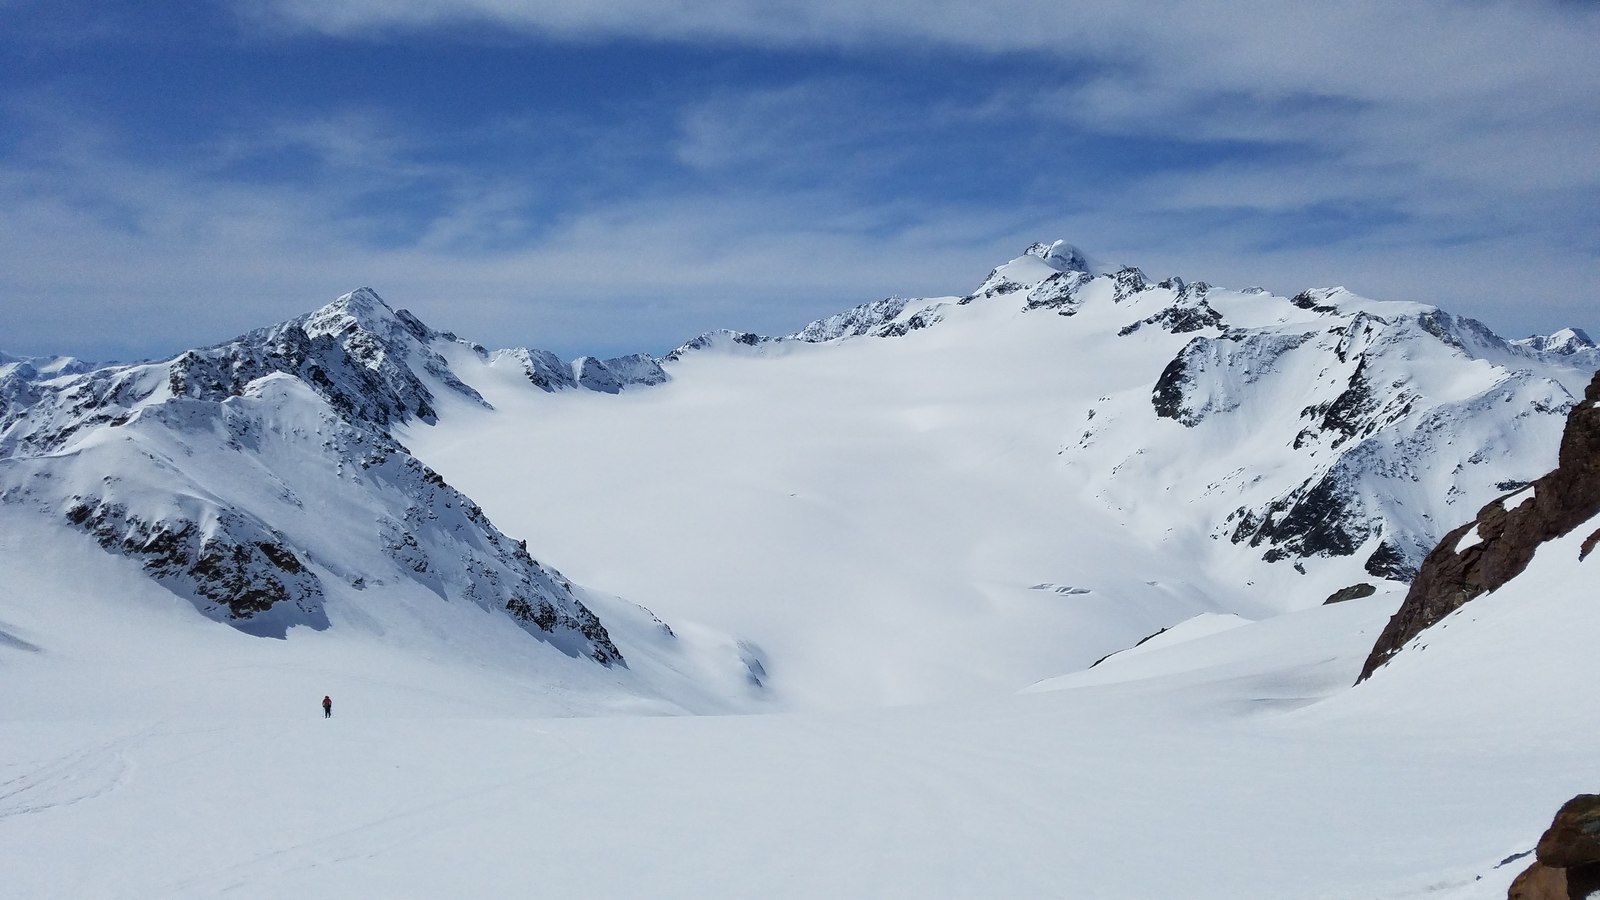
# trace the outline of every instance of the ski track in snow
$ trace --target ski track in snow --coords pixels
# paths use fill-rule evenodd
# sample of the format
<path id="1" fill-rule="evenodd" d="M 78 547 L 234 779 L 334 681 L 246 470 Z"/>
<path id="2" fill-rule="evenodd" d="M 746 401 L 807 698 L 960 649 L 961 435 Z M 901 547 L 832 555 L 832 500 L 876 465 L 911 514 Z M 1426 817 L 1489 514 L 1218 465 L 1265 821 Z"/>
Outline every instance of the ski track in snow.
<path id="1" fill-rule="evenodd" d="M 160 896 L 205 898 L 244 890 L 272 878 L 358 860 L 377 860 L 406 846 L 425 842 L 429 837 L 460 823 L 481 818 L 508 802 L 492 799 L 516 788 L 526 788 L 550 780 L 574 767 L 581 753 L 573 745 L 547 731 L 536 732 L 564 746 L 569 754 L 565 761 L 553 767 L 543 767 L 538 771 L 458 794 L 452 794 L 424 802 L 407 804 L 399 809 L 355 824 L 327 831 L 207 873 L 173 882 L 160 888 Z"/>
<path id="2" fill-rule="evenodd" d="M 38 813 L 97 799 L 121 787 L 130 777 L 132 766 L 126 749 L 152 730 L 146 729 L 133 735 L 80 749 L 44 763 L 13 764 L 0 771 L 0 820 Z M 10 775 L 11 769 L 23 769 L 22 774 Z"/>

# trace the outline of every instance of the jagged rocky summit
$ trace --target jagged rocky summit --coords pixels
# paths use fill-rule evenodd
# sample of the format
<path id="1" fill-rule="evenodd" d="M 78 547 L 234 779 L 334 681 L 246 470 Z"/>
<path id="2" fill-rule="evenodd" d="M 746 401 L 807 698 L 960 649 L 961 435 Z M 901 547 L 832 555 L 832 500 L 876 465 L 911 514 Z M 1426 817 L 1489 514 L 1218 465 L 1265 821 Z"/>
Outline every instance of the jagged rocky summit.
<path id="1" fill-rule="evenodd" d="M 419 587 L 447 601 L 465 600 L 511 620 L 564 652 L 611 665 L 623 660 L 599 619 L 577 599 L 569 582 L 495 527 L 477 506 L 409 453 L 390 433 L 404 421 L 437 422 L 435 406 L 446 392 L 470 404 L 487 405 L 476 391 L 457 378 L 436 348 L 456 338 L 430 330 L 408 312 L 391 310 L 374 292 L 363 288 L 309 315 L 161 362 L 109 367 L 40 380 L 16 371 L 0 378 L 0 501 L 62 520 L 114 554 L 133 560 L 150 576 L 209 616 L 254 634 L 283 636 L 291 626 L 327 627 L 330 594 L 384 590 L 399 583 Z"/>
<path id="2" fill-rule="evenodd" d="M 1383 630 L 1359 676 L 1363 681 L 1425 630 L 1475 598 L 1503 586 L 1524 571 L 1542 545 L 1582 527 L 1593 527 L 1580 549 L 1584 558 L 1600 543 L 1600 425 L 1600 376 L 1597 372 L 1582 401 L 1571 410 L 1562 439 L 1556 469 L 1519 490 L 1484 505 L 1475 519 L 1448 532 L 1425 560 L 1402 605 Z"/>

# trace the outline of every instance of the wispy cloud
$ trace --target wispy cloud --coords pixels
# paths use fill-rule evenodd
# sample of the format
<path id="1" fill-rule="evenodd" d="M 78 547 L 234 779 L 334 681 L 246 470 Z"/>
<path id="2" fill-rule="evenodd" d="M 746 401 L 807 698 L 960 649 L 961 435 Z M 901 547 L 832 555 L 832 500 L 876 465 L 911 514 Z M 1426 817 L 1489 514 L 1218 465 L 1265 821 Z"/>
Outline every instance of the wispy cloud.
<path id="1" fill-rule="evenodd" d="M 234 36 L 244 52 L 276 53 L 311 34 L 318 52 L 371 45 L 423 62 L 438 41 L 471 48 L 530 40 L 529 51 L 616 39 L 697 47 L 683 70 L 652 70 L 653 56 L 598 82 L 660 85 L 552 107 L 516 95 L 461 98 L 484 109 L 449 119 L 373 92 L 278 103 L 143 149 L 134 130 L 65 87 L 0 93 L 9 139 L 0 145 L 0 348 L 127 355 L 177 349 L 286 317 L 364 282 L 434 323 L 486 342 L 542 344 L 564 352 L 658 349 L 712 326 L 775 331 L 873 296 L 961 292 L 1029 240 L 1063 236 L 1156 273 L 1291 290 L 1339 281 L 1371 295 L 1437 302 L 1513 331 L 1592 323 L 1600 260 L 1600 60 L 1600 14 L 1591 4 L 1357 2 L 1299 8 L 1274 3 L 1058 2 L 704 3 L 357 0 L 336 4 L 283 0 L 236 8 L 253 29 Z M 783 50 L 766 69 L 749 64 L 750 47 Z M 700 75 L 695 64 L 709 60 L 735 76 Z M 87 346 L 60 346 L 64 320 Z"/>
<path id="2" fill-rule="evenodd" d="M 537 344 L 569 352 L 656 349 L 713 327 L 792 328 L 810 317 L 887 292 L 961 290 L 993 262 L 994 247 L 1020 243 L 1011 218 L 976 208 L 871 206 L 824 189 L 640 195 L 564 211 L 534 228 L 523 182 L 496 172 L 478 174 L 458 162 L 425 163 L 428 148 L 399 138 L 373 137 L 390 133 L 381 117 L 356 115 L 286 128 L 273 125 L 218 149 L 211 169 L 126 159 L 84 122 L 37 117 L 30 128 L 49 157 L 0 166 L 0 218 L 12 238 L 0 243 L 5 289 L 15 299 L 4 311 L 5 342 L 18 350 L 137 354 L 158 339 L 173 351 L 293 315 L 359 284 L 369 284 L 439 325 L 482 340 Z M 380 186 L 393 183 L 405 189 L 436 188 L 443 198 L 415 228 L 386 232 L 380 214 L 360 212 Z M 313 155 L 309 176 L 251 183 L 228 177 L 243 146 L 256 153 L 276 145 L 294 145 Z M 73 323 L 79 347 L 44 347 L 39 342 L 60 331 L 63 318 Z"/>
<path id="3" fill-rule="evenodd" d="M 1337 4 L 1288 5 L 1264 0 L 1054 2 L 1050 0 L 1000 0 L 987 4 L 894 0 L 878 3 L 814 2 L 779 4 L 742 0 L 684 3 L 666 9 L 645 0 L 584 3 L 495 0 L 363 0 L 335 5 L 283 0 L 270 8 L 282 23 L 348 35 L 472 22 L 579 39 L 629 38 L 693 42 L 744 41 L 783 47 L 883 48 L 886 53 L 1029 53 L 1073 68 L 1069 85 L 1034 92 L 1036 114 L 1064 118 L 1086 131 L 1192 142 L 1242 142 L 1294 147 L 1305 150 L 1308 170 L 1330 161 L 1332 176 L 1355 172 L 1359 181 L 1413 179 L 1413 194 L 1481 194 L 1487 207 L 1530 206 L 1600 186 L 1600 93 L 1592 89 L 1600 80 L 1600 6 L 1557 2 L 1396 2 L 1369 0 Z M 815 84 L 744 96 L 746 108 L 702 113 L 691 124 L 679 154 L 690 165 L 814 145 L 830 134 L 855 134 L 874 125 L 871 114 L 845 128 L 814 110 Z M 863 103 L 846 103 L 834 119 L 864 111 Z"/>

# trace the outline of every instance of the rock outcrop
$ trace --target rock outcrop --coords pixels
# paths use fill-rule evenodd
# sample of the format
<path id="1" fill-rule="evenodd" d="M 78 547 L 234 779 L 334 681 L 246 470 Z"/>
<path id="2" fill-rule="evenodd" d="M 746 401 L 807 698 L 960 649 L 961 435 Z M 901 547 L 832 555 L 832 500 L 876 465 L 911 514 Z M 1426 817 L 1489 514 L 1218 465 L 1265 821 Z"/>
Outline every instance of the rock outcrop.
<path id="1" fill-rule="evenodd" d="M 1600 514 L 1600 376 L 1599 372 L 1587 389 L 1584 400 L 1571 410 L 1560 447 L 1558 467 L 1529 486 L 1484 506 L 1476 520 L 1455 529 L 1427 556 L 1404 602 L 1384 629 L 1365 664 L 1359 680 L 1367 678 L 1421 632 L 1476 597 L 1504 585 L 1525 569 L 1542 543 L 1567 534 Z"/>
<path id="2" fill-rule="evenodd" d="M 1347 587 L 1335 592 L 1325 599 L 1323 605 L 1329 605 L 1372 596 L 1377 592 L 1376 586 L 1363 582 Z"/>
<path id="3" fill-rule="evenodd" d="M 1536 861 L 1513 881 L 1508 893 L 1508 900 L 1565 900 L 1589 897 L 1600 891 L 1600 795 L 1581 794 L 1568 801 L 1558 812 L 1551 826 L 1539 840 L 1535 853 Z"/>
<path id="4" fill-rule="evenodd" d="M 0 379 L 0 504 L 27 509 L 70 526 L 109 553 L 136 562 L 146 574 L 206 616 L 252 635 L 283 638 L 294 627 L 330 628 L 329 605 L 375 588 L 420 587 L 445 601 L 466 600 L 495 615 L 507 615 L 520 629 L 566 654 L 617 667 L 626 663 L 605 628 L 559 572 L 534 560 L 523 544 L 498 530 L 477 505 L 417 459 L 393 435 L 401 424 L 437 422 L 439 401 L 493 408 L 452 370 L 445 353 L 458 356 L 462 344 L 362 288 L 300 318 L 164 361 L 111 366 L 73 374 L 64 362 L 46 379 L 38 366 L 10 360 Z M 590 360 L 583 372 L 609 392 L 666 378 L 652 357 Z M 579 381 L 552 353 L 511 352 L 534 387 L 552 391 Z"/>
<path id="5" fill-rule="evenodd" d="M 139 561 L 150 576 L 179 595 L 188 597 L 203 614 L 257 636 L 283 637 L 291 625 L 304 625 L 318 630 L 328 627 L 322 580 L 289 547 L 282 534 L 272 532 L 251 516 L 232 509 L 209 509 L 204 522 L 181 518 L 149 520 L 128 511 L 125 505 L 100 498 L 74 496 L 65 518 L 111 553 Z"/>

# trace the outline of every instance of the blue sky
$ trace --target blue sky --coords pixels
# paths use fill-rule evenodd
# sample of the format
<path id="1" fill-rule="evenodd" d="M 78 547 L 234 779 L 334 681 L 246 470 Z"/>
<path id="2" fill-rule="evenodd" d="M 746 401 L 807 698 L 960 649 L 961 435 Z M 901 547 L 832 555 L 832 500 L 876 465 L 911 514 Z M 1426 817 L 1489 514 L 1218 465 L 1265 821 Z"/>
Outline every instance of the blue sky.
<path id="1" fill-rule="evenodd" d="M 253 3 L 0 0 L 0 350 L 108 359 L 163 355 L 284 319 L 365 284 L 434 325 L 491 346 L 534 345 L 566 354 L 663 351 L 711 327 L 786 332 L 815 317 L 880 296 L 963 293 L 1032 240 L 1067 238 L 1102 259 L 1231 286 L 1262 285 L 1283 293 L 1336 283 L 1377 298 L 1427 301 L 1481 319 L 1508 336 L 1600 323 L 1600 3 L 1354 1 L 1312 10 L 1271 2 L 1051 2 L 647 0 L 263 0 Z"/>

